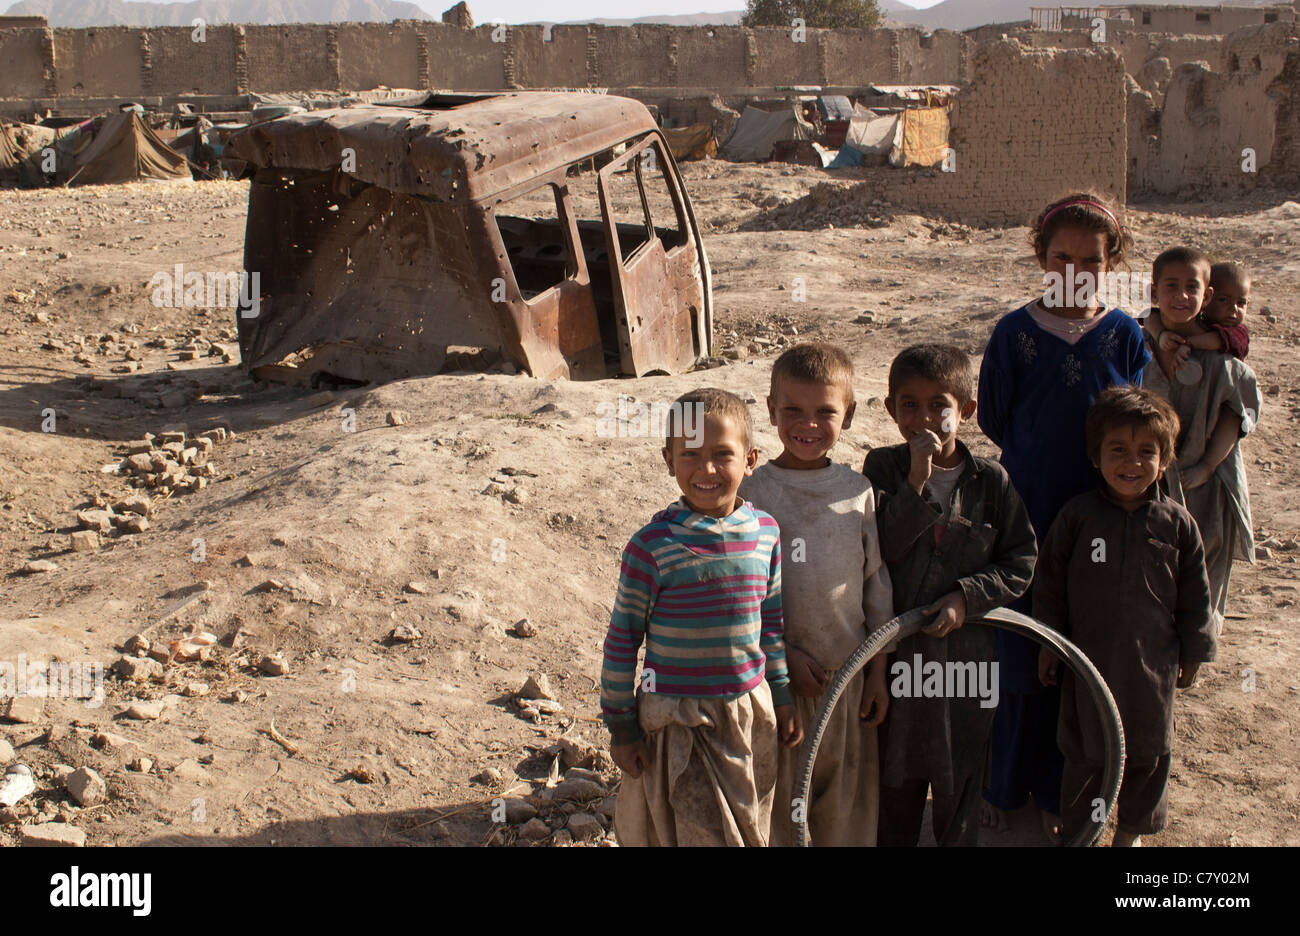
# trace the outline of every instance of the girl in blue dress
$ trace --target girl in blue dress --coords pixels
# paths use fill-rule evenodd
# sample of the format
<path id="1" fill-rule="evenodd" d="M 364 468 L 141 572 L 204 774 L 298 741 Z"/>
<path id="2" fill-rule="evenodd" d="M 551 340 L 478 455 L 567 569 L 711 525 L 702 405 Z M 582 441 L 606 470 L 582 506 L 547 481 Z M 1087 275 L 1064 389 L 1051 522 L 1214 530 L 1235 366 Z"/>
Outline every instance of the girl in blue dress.
<path id="1" fill-rule="evenodd" d="M 1121 308 L 1107 308 L 1098 298 L 1112 294 L 1104 288 L 1106 274 L 1114 271 L 1131 242 L 1111 205 L 1101 197 L 1081 192 L 1049 205 L 1036 219 L 1029 238 L 1048 285 L 1044 295 L 1006 315 L 996 324 L 981 364 L 978 398 L 978 422 L 987 437 L 1002 449 L 1001 460 L 1028 512 L 1040 545 L 1064 503 L 1097 485 L 1097 475 L 1085 448 L 1085 417 L 1100 391 L 1114 385 L 1140 385 L 1143 368 L 1150 359 L 1138 322 Z M 1044 828 L 1052 835 L 1059 822 L 1062 758 L 1056 743 L 1059 687 L 1044 687 L 1037 681 L 1037 645 L 1027 638 L 997 631 L 1001 697 L 994 724 L 990 786 L 985 790 L 985 824 L 1005 828 L 1004 810 L 1021 808 L 1032 798 L 1043 813 Z M 1009 607 L 1030 614 L 1030 600 L 1023 598 Z"/>

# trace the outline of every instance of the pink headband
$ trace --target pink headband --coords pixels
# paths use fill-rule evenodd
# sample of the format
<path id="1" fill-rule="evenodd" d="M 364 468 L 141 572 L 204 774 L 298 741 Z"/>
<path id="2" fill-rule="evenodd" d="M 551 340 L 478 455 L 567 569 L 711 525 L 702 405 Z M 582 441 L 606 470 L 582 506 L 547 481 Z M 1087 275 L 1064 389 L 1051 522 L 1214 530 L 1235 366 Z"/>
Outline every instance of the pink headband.
<path id="1" fill-rule="evenodd" d="M 1093 200 L 1073 200 L 1062 204 L 1051 210 L 1043 219 L 1040 231 L 1044 228 L 1048 220 L 1056 213 L 1066 208 L 1076 206 L 1086 206 L 1096 208 L 1107 216 L 1115 225 L 1118 230 L 1122 231 L 1122 228 L 1118 220 L 1112 212 L 1103 205 Z"/>

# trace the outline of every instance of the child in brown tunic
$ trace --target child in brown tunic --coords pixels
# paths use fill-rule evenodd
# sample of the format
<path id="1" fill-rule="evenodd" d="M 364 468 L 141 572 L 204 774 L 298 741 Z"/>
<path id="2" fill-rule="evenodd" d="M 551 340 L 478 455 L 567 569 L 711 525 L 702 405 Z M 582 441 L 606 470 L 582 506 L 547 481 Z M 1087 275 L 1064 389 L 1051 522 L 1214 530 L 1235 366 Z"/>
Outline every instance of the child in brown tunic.
<path id="1" fill-rule="evenodd" d="M 1112 845 L 1140 845 L 1140 835 L 1158 833 L 1167 824 L 1167 787 L 1173 731 L 1173 689 L 1192 686 L 1200 663 L 1214 659 L 1216 642 L 1202 541 L 1193 516 L 1161 490 L 1159 481 L 1172 460 L 1180 423 L 1171 405 L 1155 393 L 1130 387 L 1103 390 L 1089 411 L 1086 427 L 1087 448 L 1103 479 L 1103 485 L 1068 502 L 1051 527 L 1040 554 L 1033 593 L 1035 617 L 1069 637 L 1097 667 L 1116 700 L 1125 732 L 1126 760 L 1118 802 L 1118 827 Z M 1086 688 L 1069 671 L 1065 672 L 1057 739 L 1065 759 L 1062 787 L 1063 835 L 1073 835 L 1099 811 L 1104 749 L 1100 715 Z M 1055 684 L 1060 661 L 1045 647 L 1039 657 L 1040 680 Z"/>

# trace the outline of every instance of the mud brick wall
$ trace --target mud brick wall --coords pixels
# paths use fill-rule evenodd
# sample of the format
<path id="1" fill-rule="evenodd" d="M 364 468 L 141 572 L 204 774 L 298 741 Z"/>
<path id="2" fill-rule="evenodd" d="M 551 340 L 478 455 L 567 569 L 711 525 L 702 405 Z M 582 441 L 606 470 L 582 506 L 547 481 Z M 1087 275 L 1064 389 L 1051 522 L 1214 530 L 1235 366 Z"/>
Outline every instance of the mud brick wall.
<path id="1" fill-rule="evenodd" d="M 338 53 L 339 25 L 294 24 L 290 25 L 244 25 L 249 91 L 280 92 L 306 90 L 341 90 Z M 387 24 L 366 24 L 377 32 L 388 30 Z"/>
<path id="2" fill-rule="evenodd" d="M 850 189 L 847 197 L 884 201 L 969 223 L 1024 224 L 1053 199 L 1074 190 L 1093 190 L 1123 202 L 1126 196 L 1126 87 L 1122 61 L 1115 50 L 1029 50 L 1012 40 L 978 46 L 973 58 L 971 84 L 957 95 L 949 138 L 956 155 L 956 171 L 872 169 L 868 180 Z"/>
<path id="3" fill-rule="evenodd" d="M 504 36 L 489 24 L 468 31 L 448 24 L 407 20 L 382 23 L 255 25 L 208 25 L 204 43 L 194 42 L 191 27 L 100 27 L 85 29 L 0 28 L 0 98 L 87 97 L 370 89 L 379 86 L 481 90 L 561 87 L 739 89 L 807 85 L 858 86 L 874 83 L 961 83 L 973 42 L 958 32 L 940 31 L 926 37 L 918 30 L 807 30 L 799 42 L 787 28 L 635 26 L 554 26 L 547 42 L 544 27 L 510 26 Z"/>
<path id="4" fill-rule="evenodd" d="M 149 86 L 144 93 L 159 94 L 195 93 L 200 94 L 236 94 L 236 85 L 234 69 L 236 37 L 233 27 L 225 26 L 216 27 L 208 26 L 202 34 L 203 42 L 194 41 L 196 35 L 192 27 L 162 27 L 145 30 L 150 53 Z M 87 93 L 94 94 L 94 90 L 87 85 Z"/>

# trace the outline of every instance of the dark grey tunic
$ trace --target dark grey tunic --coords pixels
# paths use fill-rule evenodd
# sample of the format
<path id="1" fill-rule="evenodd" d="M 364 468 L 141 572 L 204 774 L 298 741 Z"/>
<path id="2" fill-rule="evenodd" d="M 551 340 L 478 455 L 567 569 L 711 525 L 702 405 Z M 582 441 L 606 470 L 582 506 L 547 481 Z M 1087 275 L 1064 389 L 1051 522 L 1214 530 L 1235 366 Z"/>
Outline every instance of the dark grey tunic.
<path id="1" fill-rule="evenodd" d="M 1173 697 L 1179 666 L 1213 660 L 1216 640 L 1201 536 L 1190 513 L 1153 485 L 1148 500 L 1132 512 L 1122 508 L 1097 488 L 1068 501 L 1050 529 L 1039 558 L 1033 594 L 1035 617 L 1069 637 L 1093 661 L 1113 694 L 1123 721 L 1127 756 L 1135 762 L 1153 762 L 1171 750 L 1173 730 Z M 1067 670 L 1063 679 L 1058 741 L 1066 759 L 1100 763 L 1105 755 L 1100 716 L 1086 688 Z"/>
<path id="2" fill-rule="evenodd" d="M 896 614 L 928 604 L 956 589 L 964 594 L 969 619 L 1011 602 L 1027 590 L 1034 568 L 1036 541 L 1026 510 L 1000 463 L 974 456 L 958 441 L 966 465 L 946 506 L 920 495 L 906 482 L 912 460 L 907 443 L 870 451 L 863 467 L 876 493 L 880 547 L 893 585 Z M 996 708 L 981 707 L 979 698 L 901 698 L 891 694 L 886 749 L 882 752 L 881 785 L 898 787 L 906 780 L 929 780 L 936 795 L 950 796 L 959 791 L 962 779 L 981 768 Z M 993 630 L 976 625 L 964 626 L 941 639 L 919 634 L 901 641 L 891 658 L 912 664 L 918 652 L 924 662 L 992 664 L 995 658 Z"/>

